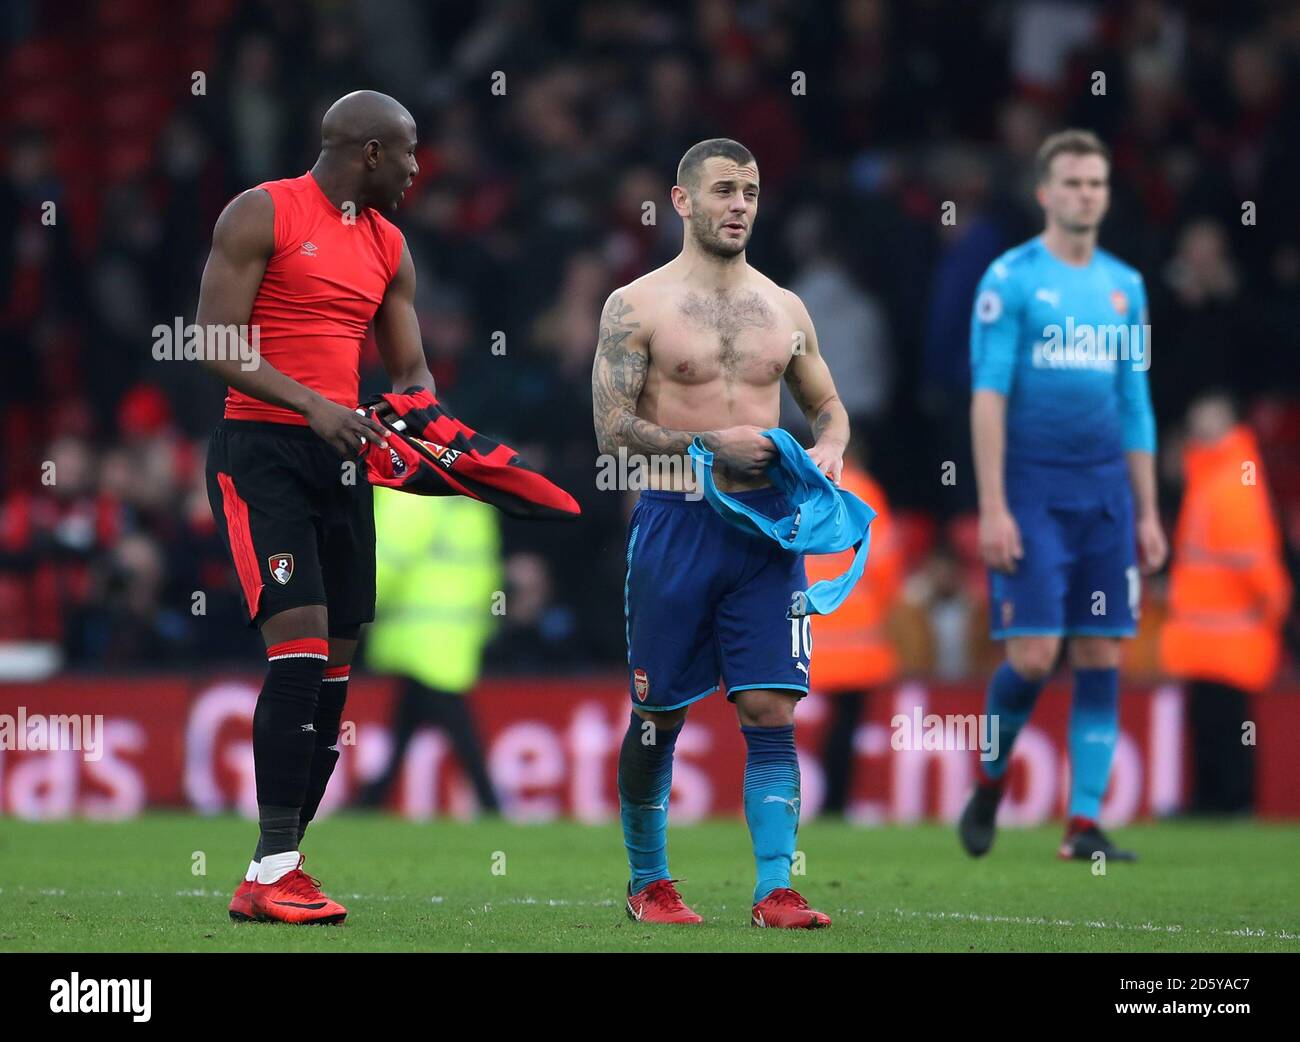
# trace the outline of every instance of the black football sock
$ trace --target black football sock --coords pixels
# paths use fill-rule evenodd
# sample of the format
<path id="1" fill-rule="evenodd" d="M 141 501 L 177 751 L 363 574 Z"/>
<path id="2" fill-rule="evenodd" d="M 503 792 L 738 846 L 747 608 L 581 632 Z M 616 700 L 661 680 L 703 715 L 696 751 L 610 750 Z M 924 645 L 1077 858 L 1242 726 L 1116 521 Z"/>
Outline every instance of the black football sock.
<path id="1" fill-rule="evenodd" d="M 315 717 L 315 744 L 306 796 L 300 815 L 298 838 L 300 843 L 320 805 L 339 757 L 338 743 L 341 718 L 346 700 L 350 669 L 350 665 L 327 666 L 322 682 Z"/>
<path id="2" fill-rule="evenodd" d="M 325 639 L 310 638 L 280 642 L 267 648 L 269 670 L 255 709 L 253 735 L 256 786 L 259 809 L 260 838 L 255 859 L 297 850 L 299 835 L 299 819 L 307 794 L 316 739 L 314 721 L 321 684 L 328 657 L 328 643 Z"/>

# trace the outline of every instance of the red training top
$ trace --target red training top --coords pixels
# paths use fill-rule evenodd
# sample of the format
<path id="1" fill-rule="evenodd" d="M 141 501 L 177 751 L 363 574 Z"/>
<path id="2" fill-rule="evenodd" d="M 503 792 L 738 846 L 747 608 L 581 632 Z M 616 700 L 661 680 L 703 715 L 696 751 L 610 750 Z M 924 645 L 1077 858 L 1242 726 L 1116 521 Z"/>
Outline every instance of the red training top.
<path id="1" fill-rule="evenodd" d="M 359 359 L 367 328 L 399 267 L 404 239 L 396 227 L 371 208 L 363 208 L 350 221 L 327 197 L 309 172 L 299 177 L 260 184 L 274 202 L 274 247 L 252 308 L 249 325 L 258 329 L 260 356 L 277 370 L 339 404 L 353 409 L 358 405 Z M 294 411 L 254 399 L 234 388 L 229 388 L 224 412 L 226 418 L 306 425 L 306 419 Z"/>

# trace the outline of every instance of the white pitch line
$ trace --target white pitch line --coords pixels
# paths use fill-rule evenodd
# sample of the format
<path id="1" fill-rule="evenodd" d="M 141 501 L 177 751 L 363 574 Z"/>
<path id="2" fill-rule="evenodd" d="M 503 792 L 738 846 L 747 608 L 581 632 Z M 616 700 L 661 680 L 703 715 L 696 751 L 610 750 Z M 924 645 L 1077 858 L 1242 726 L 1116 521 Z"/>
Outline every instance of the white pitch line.
<path id="1" fill-rule="evenodd" d="M 1076 928 L 1174 934 L 1202 934 L 1238 937 L 1275 938 L 1282 940 L 1300 940 L 1300 934 L 1290 932 L 1282 928 L 1256 928 L 1248 927 L 1230 930 L 1222 930 L 1215 928 L 1188 928 L 1178 924 L 1161 925 L 1150 922 L 1139 924 L 1128 924 L 1098 920 L 1074 921 L 1062 919 L 955 912 L 929 912 L 895 908 L 894 913 L 902 917 L 989 923 L 1006 923 L 1016 925 L 1049 926 L 1070 929 Z M 840 910 L 847 915 L 851 910 Z"/>

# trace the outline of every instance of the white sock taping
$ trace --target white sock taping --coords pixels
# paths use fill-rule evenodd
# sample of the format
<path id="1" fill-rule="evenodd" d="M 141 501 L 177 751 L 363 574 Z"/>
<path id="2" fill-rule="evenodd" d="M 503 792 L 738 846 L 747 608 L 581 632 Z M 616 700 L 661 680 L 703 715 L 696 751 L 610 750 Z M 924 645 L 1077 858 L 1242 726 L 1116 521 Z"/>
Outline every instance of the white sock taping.
<path id="1" fill-rule="evenodd" d="M 276 882 L 282 877 L 298 867 L 300 854 L 296 850 L 273 855 L 264 855 L 258 868 L 257 878 L 259 883 L 264 885 Z"/>

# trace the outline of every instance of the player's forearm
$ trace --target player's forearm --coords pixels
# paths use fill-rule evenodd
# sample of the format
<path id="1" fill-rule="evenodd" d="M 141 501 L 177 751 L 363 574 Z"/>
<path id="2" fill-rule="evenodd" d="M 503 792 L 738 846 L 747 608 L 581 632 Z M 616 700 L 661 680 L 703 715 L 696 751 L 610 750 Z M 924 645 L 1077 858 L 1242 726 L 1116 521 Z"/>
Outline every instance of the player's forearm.
<path id="1" fill-rule="evenodd" d="M 202 363 L 228 385 L 257 400 L 286 408 L 305 416 L 323 399 L 321 395 L 284 374 L 261 358 L 255 369 L 245 370 L 238 359 L 206 360 Z"/>
<path id="2" fill-rule="evenodd" d="M 973 452 L 979 505 L 981 510 L 1007 508 L 1004 479 L 1006 397 L 994 391 L 977 390 L 972 395 L 971 417 Z"/>
<path id="3" fill-rule="evenodd" d="M 826 402 L 818 409 L 810 411 L 811 415 L 807 416 L 816 444 L 833 445 L 841 449 L 847 446 L 850 436 L 850 425 L 847 412 L 837 395 Z"/>
<path id="4" fill-rule="evenodd" d="M 437 395 L 434 380 L 426 364 L 422 360 L 414 364 L 398 370 L 390 369 L 388 374 L 391 380 L 393 393 L 400 394 L 405 393 L 408 388 L 418 386 L 425 388 L 432 394 Z"/>
<path id="5" fill-rule="evenodd" d="M 602 453 L 615 453 L 621 446 L 630 452 L 648 456 L 657 455 L 685 455 L 693 439 L 698 436 L 708 445 L 710 432 L 684 431 L 660 426 L 626 411 L 620 410 L 598 420 L 596 425 L 598 445 Z"/>
<path id="6" fill-rule="evenodd" d="M 1142 451 L 1128 451 L 1126 456 L 1136 513 L 1138 520 L 1157 517 L 1157 509 L 1154 453 Z"/>

